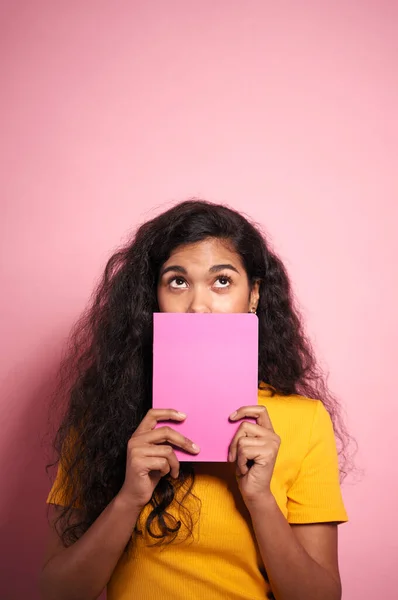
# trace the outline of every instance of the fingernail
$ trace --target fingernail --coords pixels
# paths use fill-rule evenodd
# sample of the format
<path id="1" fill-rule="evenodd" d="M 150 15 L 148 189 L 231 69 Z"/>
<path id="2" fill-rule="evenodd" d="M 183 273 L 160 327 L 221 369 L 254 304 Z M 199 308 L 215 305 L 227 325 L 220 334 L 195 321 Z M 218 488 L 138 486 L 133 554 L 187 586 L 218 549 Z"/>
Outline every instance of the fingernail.
<path id="1" fill-rule="evenodd" d="M 196 452 L 200 451 L 200 449 L 196 444 L 192 443 L 192 449 Z"/>
<path id="2" fill-rule="evenodd" d="M 237 411 L 234 412 L 230 415 L 230 419 L 232 419 L 236 417 L 237 413 Z"/>
<path id="3" fill-rule="evenodd" d="M 182 418 L 186 418 L 187 416 L 186 414 L 181 412 L 177 412 L 177 415 Z"/>

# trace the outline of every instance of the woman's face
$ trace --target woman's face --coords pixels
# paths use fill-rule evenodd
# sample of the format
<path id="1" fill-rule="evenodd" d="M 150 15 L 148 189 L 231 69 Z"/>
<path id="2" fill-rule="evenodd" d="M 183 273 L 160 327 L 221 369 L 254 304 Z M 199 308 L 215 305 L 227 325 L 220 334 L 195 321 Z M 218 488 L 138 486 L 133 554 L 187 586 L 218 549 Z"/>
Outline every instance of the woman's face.
<path id="1" fill-rule="evenodd" d="M 157 292 L 160 312 L 210 313 L 242 313 L 257 309 L 259 294 L 259 284 L 255 283 L 250 290 L 249 281 L 240 256 L 223 241 L 215 238 L 210 238 L 198 243 L 177 247 L 161 268 Z"/>

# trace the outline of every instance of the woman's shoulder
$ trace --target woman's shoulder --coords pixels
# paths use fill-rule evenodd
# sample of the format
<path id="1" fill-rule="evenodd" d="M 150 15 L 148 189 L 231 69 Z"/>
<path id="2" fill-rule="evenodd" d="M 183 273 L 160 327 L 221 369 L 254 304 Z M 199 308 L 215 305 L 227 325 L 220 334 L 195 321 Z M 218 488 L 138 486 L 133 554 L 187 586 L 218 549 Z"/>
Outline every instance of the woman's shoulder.
<path id="1" fill-rule="evenodd" d="M 279 394 L 270 386 L 262 383 L 259 387 L 258 392 L 258 403 L 267 407 L 272 407 L 273 410 L 277 410 L 283 412 L 295 413 L 299 412 L 302 417 L 305 413 L 312 414 L 322 402 L 319 400 L 302 396 L 298 394 L 285 395 Z"/>
<path id="2" fill-rule="evenodd" d="M 281 444 L 278 458 L 280 467 L 286 468 L 287 463 L 295 467 L 310 471 L 318 468 L 317 465 L 323 465 L 322 469 L 331 464 L 330 468 L 338 474 L 336 443 L 332 421 L 328 412 L 321 401 L 298 395 L 291 395 L 285 396 L 275 393 L 272 389 L 262 386 L 259 391 L 258 398 L 258 403 L 266 407 L 275 432 L 281 437 Z"/>
<path id="3" fill-rule="evenodd" d="M 269 386 L 262 384 L 259 389 L 258 394 L 258 404 L 262 405 L 266 407 L 275 430 L 278 432 L 287 430 L 296 437 L 298 435 L 308 440 L 315 424 L 318 427 L 328 427 L 331 422 L 329 415 L 321 401 L 316 399 L 304 397 L 297 394 L 287 395 L 282 395 L 277 393 Z"/>

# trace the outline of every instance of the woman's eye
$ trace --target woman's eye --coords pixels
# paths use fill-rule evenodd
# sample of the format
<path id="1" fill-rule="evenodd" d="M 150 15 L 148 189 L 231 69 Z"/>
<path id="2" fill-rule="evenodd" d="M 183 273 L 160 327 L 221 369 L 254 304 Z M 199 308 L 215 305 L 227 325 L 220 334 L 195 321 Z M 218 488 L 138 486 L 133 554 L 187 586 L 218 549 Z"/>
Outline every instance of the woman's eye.
<path id="1" fill-rule="evenodd" d="M 228 277 L 218 277 L 216 281 L 215 282 L 215 287 L 221 288 L 225 288 L 229 286 L 231 282 L 231 279 Z"/>
<path id="2" fill-rule="evenodd" d="M 186 281 L 182 278 L 176 277 L 170 281 L 170 287 L 175 288 L 182 288 L 187 287 Z"/>

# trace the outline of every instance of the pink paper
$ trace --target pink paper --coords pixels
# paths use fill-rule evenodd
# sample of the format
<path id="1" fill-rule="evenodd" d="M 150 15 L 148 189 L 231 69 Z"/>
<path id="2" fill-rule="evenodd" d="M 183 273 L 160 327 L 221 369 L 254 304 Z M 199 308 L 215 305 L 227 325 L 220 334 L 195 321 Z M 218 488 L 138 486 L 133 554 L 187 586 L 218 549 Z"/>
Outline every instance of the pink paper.
<path id="1" fill-rule="evenodd" d="M 258 319 L 256 315 L 235 313 L 221 314 L 155 313 L 154 318 L 153 377 L 153 408 L 173 408 L 188 415 L 184 423 L 168 422 L 171 426 L 189 438 L 201 448 L 199 455 L 191 455 L 176 449 L 177 458 L 182 461 L 227 462 L 229 444 L 241 422 L 230 423 L 228 416 L 241 406 L 258 404 Z"/>

